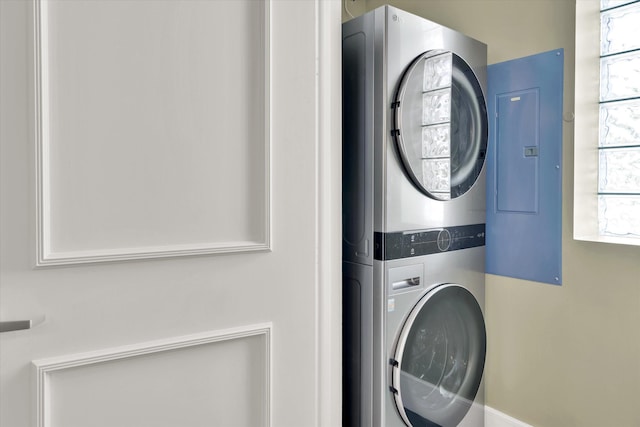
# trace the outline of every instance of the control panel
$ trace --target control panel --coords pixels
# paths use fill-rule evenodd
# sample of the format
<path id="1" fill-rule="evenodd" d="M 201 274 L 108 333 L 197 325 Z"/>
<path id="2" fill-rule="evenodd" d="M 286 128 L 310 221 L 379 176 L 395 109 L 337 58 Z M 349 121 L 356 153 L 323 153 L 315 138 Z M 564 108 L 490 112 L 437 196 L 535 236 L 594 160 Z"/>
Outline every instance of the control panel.
<path id="1" fill-rule="evenodd" d="M 412 257 L 476 247 L 485 245 L 485 224 L 468 225 L 422 230 L 417 230 L 401 232 L 384 233 L 376 232 L 374 236 L 375 242 L 374 258 L 382 261 Z"/>

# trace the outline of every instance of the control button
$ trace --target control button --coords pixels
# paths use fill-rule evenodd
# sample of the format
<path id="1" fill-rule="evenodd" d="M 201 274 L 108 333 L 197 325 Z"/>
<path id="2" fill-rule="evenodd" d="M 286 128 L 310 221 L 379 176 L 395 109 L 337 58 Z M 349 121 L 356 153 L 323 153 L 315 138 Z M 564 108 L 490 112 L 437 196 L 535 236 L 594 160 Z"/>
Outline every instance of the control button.
<path id="1" fill-rule="evenodd" d="M 449 249 L 451 242 L 451 237 L 450 232 L 446 229 L 442 229 L 439 233 L 437 238 L 437 242 L 438 248 L 441 251 L 446 251 Z"/>

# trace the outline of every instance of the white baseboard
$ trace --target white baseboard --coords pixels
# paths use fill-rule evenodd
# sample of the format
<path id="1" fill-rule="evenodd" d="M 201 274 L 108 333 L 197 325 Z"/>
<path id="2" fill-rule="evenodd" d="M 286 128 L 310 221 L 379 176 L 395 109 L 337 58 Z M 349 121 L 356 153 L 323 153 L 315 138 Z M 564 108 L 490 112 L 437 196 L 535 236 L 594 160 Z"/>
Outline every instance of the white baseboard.
<path id="1" fill-rule="evenodd" d="M 497 410 L 487 406 L 485 406 L 485 427 L 532 427 L 532 426 Z"/>

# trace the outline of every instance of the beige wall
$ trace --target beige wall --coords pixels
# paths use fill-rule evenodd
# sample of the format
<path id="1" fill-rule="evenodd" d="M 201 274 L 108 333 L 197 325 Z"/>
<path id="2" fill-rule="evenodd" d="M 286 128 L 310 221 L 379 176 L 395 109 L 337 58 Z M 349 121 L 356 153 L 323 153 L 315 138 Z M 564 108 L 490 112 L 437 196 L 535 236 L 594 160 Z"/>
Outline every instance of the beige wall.
<path id="1" fill-rule="evenodd" d="M 489 343 L 486 377 L 487 405 L 535 426 L 562 427 L 640 427 L 640 247 L 623 247 L 606 244 L 577 242 L 572 240 L 573 196 L 573 122 L 564 122 L 563 285 L 558 286 L 487 275 L 486 315 Z M 387 3 L 456 29 L 488 44 L 488 59 L 490 64 L 559 48 L 565 49 L 565 75 L 564 112 L 572 112 L 574 103 L 574 54 L 575 0 L 346 0 L 350 11 L 355 15 Z"/>

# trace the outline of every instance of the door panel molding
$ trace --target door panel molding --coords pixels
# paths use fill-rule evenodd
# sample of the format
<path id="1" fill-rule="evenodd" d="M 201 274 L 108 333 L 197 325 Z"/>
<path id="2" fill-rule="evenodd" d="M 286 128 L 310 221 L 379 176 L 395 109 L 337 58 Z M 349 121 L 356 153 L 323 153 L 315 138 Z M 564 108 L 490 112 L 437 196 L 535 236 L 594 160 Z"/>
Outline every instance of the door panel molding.
<path id="1" fill-rule="evenodd" d="M 53 2 L 46 0 L 33 0 L 33 35 L 36 245 L 36 266 L 60 265 L 213 254 L 271 250 L 271 72 L 271 1 L 197 2 L 158 2 L 159 7 L 145 10 L 162 10 L 158 25 L 168 25 L 171 35 L 157 52 L 148 53 L 134 45 L 157 47 L 145 37 L 115 40 L 109 25 L 109 8 L 132 8 L 120 11 L 120 16 L 134 15 L 124 25 L 136 26 L 136 2 L 90 2 L 97 9 L 84 10 L 81 2 Z M 221 31 L 232 32 L 222 43 L 203 48 L 207 37 L 226 37 Z M 228 16 L 227 23 L 210 26 L 206 16 Z M 71 22 L 87 34 L 70 37 L 74 29 L 58 31 Z M 213 56 L 225 57 L 225 67 L 217 67 Z M 174 44 L 192 42 L 193 52 Z M 84 22 L 87 15 L 97 19 L 93 27 Z M 124 206 L 131 209 L 109 212 L 111 206 Z M 133 107 L 124 104 L 127 94 L 133 99 Z M 164 47 L 172 56 L 165 64 Z M 148 26 L 155 21 L 148 19 L 139 25 Z M 209 53 L 217 45 L 222 50 Z"/>
<path id="2" fill-rule="evenodd" d="M 78 389 L 70 386 L 75 381 L 98 382 L 95 388 L 100 389 L 104 386 L 99 381 L 100 376 L 112 376 L 125 373 L 139 365 L 132 364 L 128 369 L 126 365 L 109 366 L 109 362 L 126 361 L 139 362 L 141 358 L 151 357 L 148 362 L 157 363 L 157 356 L 172 358 L 178 366 L 185 364 L 178 359 L 187 355 L 176 350 L 201 350 L 208 345 L 227 345 L 258 338 L 262 343 L 253 343 L 251 348 L 246 346 L 230 349 L 235 353 L 233 360 L 245 358 L 247 366 L 240 368 L 262 371 L 257 377 L 241 378 L 238 382 L 252 380 L 250 391 L 256 392 L 255 381 L 261 397 L 257 403 L 254 395 L 252 399 L 244 399 L 244 410 L 252 416 L 259 418 L 260 425 L 267 427 L 271 425 L 272 338 L 272 323 L 264 323 L 223 330 L 206 332 L 78 354 L 68 355 L 32 361 L 32 365 L 35 381 L 35 391 L 34 402 L 37 427 L 52 427 L 56 403 L 60 406 L 64 406 L 64 396 L 53 395 L 53 381 L 62 382 L 66 373 L 69 377 L 65 382 L 67 389 Z M 193 369 L 205 377 L 207 368 L 222 366 L 221 370 L 228 370 L 229 360 L 227 354 L 227 359 L 206 359 L 208 365 L 196 366 L 187 365 L 187 369 Z M 214 391 L 223 394 L 235 385 L 211 381 Z M 74 377 L 73 369 L 86 367 L 94 367 L 89 376 L 85 371 Z M 144 384 L 135 383 L 135 378 L 132 385 L 139 388 L 133 392 L 140 392 L 140 385 L 152 388 L 158 385 L 150 381 Z M 107 383 L 107 395 L 126 391 L 126 384 L 119 390 L 110 390 Z M 78 396 L 72 396 L 70 406 L 77 408 Z M 107 374 L 101 373 L 94 368 L 108 368 Z M 162 377 L 169 372 L 161 371 L 155 376 Z M 246 407 L 253 401 L 258 407 Z M 110 412 L 117 411 L 118 407 L 109 407 Z M 88 404 L 97 397 L 91 396 Z M 228 399 L 217 399 L 222 402 L 228 402 Z M 59 390 L 65 390 L 62 385 Z"/>

